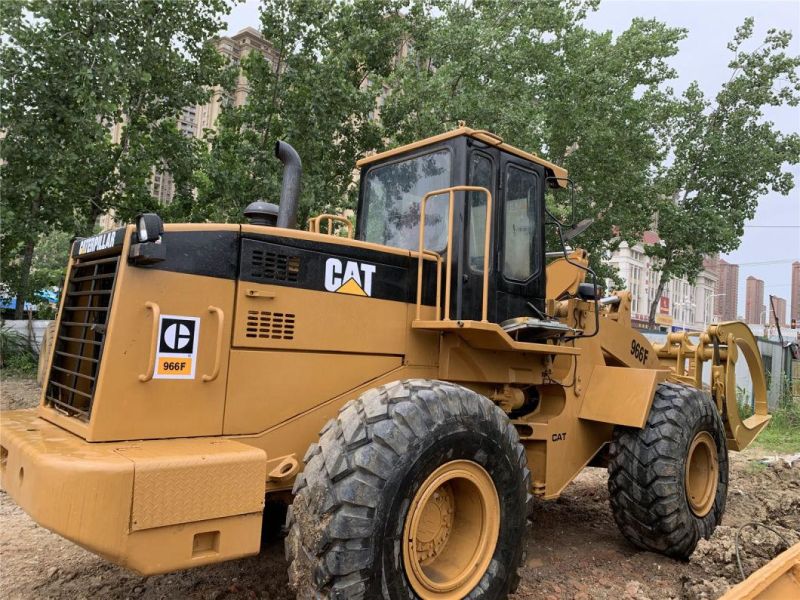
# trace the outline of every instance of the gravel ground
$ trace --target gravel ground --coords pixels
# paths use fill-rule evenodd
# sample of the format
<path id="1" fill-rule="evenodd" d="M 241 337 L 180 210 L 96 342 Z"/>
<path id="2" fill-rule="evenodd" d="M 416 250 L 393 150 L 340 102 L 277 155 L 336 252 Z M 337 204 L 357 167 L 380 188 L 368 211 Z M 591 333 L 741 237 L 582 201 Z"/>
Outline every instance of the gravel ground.
<path id="1" fill-rule="evenodd" d="M 767 465 L 759 461 L 767 455 L 756 448 L 732 455 L 731 480 L 726 518 L 709 541 L 702 541 L 689 562 L 681 562 L 636 549 L 624 540 L 615 527 L 608 505 L 605 470 L 587 468 L 556 502 L 538 502 L 526 541 L 527 559 L 515 600 L 664 599 L 715 599 L 740 579 L 734 555 L 734 538 L 738 527 L 753 521 L 767 524 L 778 530 L 789 544 L 800 542 L 800 460 L 791 465 L 781 458 Z M 110 564 L 35 524 L 5 493 L 0 493 L 0 593 L 5 599 L 56 598 L 229 599 L 249 598 L 292 599 L 288 588 L 282 541 L 271 542 L 259 556 L 200 569 L 144 578 Z M 746 531 L 743 535 L 744 566 L 747 573 L 760 567 L 785 547 L 785 543 L 766 530 Z M 0 407 L 4 410 L 34 405 L 40 393 L 35 381 L 10 379 L 1 382 Z"/>

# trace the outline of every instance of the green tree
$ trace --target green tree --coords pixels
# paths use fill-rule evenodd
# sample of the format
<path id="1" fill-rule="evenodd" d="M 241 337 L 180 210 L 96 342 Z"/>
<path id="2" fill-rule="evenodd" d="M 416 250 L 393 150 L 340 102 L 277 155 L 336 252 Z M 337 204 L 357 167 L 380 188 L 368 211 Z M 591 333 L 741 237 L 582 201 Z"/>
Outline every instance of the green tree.
<path id="1" fill-rule="evenodd" d="M 732 74 L 712 102 L 706 98 L 696 83 L 691 84 L 674 106 L 665 126 L 666 140 L 674 159 L 661 178 L 659 186 L 663 193 L 656 199 L 657 224 L 662 243 L 646 247 L 647 254 L 655 259 L 660 275 L 660 282 L 649 310 L 650 326 L 654 324 L 657 307 L 665 286 L 671 279 L 685 277 L 693 280 L 701 269 L 703 256 L 733 251 L 739 245 L 745 221 L 753 218 L 760 197 L 771 191 L 786 195 L 794 188 L 793 176 L 784 167 L 800 163 L 800 135 L 782 133 L 763 116 L 766 107 L 797 106 L 800 102 L 800 57 L 786 54 L 792 37 L 788 31 L 769 30 L 762 44 L 752 50 L 745 48 L 753 39 L 753 19 L 747 19 L 728 46 L 733 55 L 729 65 Z"/>
<path id="2" fill-rule="evenodd" d="M 352 203 L 354 160 L 381 144 L 379 125 L 372 118 L 383 89 L 380 82 L 391 71 L 404 26 L 401 10 L 406 3 L 401 0 L 355 0 L 347 2 L 331 2 L 327 0 L 264 0 L 261 10 L 262 33 L 275 47 L 275 58 L 269 60 L 254 51 L 242 63 L 243 74 L 247 77 L 250 90 L 247 104 L 238 107 L 230 105 L 222 93 L 223 108 L 216 131 L 209 134 L 211 149 L 199 178 L 196 216 L 239 220 L 243 207 L 254 199 L 262 198 L 276 202 L 279 195 L 281 166 L 272 153 L 275 140 L 281 138 L 295 146 L 302 158 L 304 170 L 300 212 L 301 224 L 310 213 L 325 210 L 341 210 Z"/>
<path id="3" fill-rule="evenodd" d="M 542 2 L 530 3 L 507 0 L 465 3 L 454 0 L 417 1 L 408 19 L 414 49 L 386 80 L 391 92 L 382 111 L 385 136 L 390 146 L 454 128 L 460 120 L 477 129 L 488 129 L 514 145 L 532 151 L 567 168 L 576 185 L 578 217 L 594 216 L 598 222 L 579 239 L 582 246 L 591 250 L 594 267 L 601 268 L 600 259 L 606 251 L 615 249 L 623 239 L 636 240 L 651 223 L 653 189 L 659 167 L 668 153 L 652 124 L 662 121 L 671 101 L 661 86 L 676 75 L 666 62 L 675 53 L 686 32 L 651 20 L 635 19 L 627 31 L 614 39 L 610 32 L 598 33 L 583 26 L 586 13 L 597 6 L 597 1 Z M 553 210 L 565 216 L 566 193 L 555 195 Z"/>
<path id="4" fill-rule="evenodd" d="M 0 5 L 3 32 L 0 101 L 5 136 L 0 147 L 3 190 L 0 213 L 3 219 L 2 262 L 4 280 L 14 282 L 19 315 L 32 290 L 31 270 L 36 244 L 43 232 L 56 228 L 84 235 L 92 231 L 97 216 L 111 210 L 125 220 L 141 209 L 154 207 L 147 189 L 152 167 L 169 171 L 175 176 L 179 199 L 190 195 L 198 155 L 206 146 L 182 135 L 175 123 L 183 108 L 206 99 L 209 86 L 217 81 L 222 60 L 208 41 L 222 26 L 228 0 L 73 0 L 65 3 L 42 0 L 4 0 Z M 112 139 L 111 130 L 117 125 L 119 140 Z"/>

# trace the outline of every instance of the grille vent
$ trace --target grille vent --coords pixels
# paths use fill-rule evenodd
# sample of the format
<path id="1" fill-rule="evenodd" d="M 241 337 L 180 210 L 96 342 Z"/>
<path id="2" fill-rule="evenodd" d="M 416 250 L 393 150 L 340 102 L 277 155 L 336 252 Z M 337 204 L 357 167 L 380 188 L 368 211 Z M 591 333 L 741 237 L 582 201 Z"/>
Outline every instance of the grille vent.
<path id="1" fill-rule="evenodd" d="M 254 248 L 251 253 L 251 273 L 252 277 L 266 280 L 281 281 L 294 283 L 298 282 L 301 262 L 299 256 L 290 256 L 280 255 L 274 252 L 268 251 L 262 249 Z"/>
<path id="2" fill-rule="evenodd" d="M 106 334 L 106 329 L 120 256 L 119 254 L 95 259 L 77 259 L 73 265 L 64 293 L 64 301 L 59 329 L 55 345 L 52 363 L 45 393 L 46 402 L 59 410 L 82 420 L 88 420 L 91 412 L 98 370 Z"/>
<path id="3" fill-rule="evenodd" d="M 246 327 L 246 337 L 279 340 L 291 340 L 294 338 L 296 319 L 295 314 L 290 313 L 263 311 L 248 311 Z"/>

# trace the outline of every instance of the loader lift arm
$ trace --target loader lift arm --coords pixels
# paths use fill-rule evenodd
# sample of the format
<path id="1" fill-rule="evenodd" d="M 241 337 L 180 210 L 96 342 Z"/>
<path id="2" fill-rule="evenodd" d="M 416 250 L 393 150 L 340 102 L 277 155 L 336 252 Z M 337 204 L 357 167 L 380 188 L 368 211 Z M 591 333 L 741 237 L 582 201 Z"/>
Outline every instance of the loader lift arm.
<path id="1" fill-rule="evenodd" d="M 710 392 L 724 421 L 729 449 L 739 451 L 745 449 L 767 425 L 772 417 L 768 413 L 766 384 L 763 365 L 756 340 L 749 328 L 742 322 L 726 322 L 712 325 L 705 332 L 698 334 L 683 332 L 669 334 L 664 344 L 653 344 L 660 360 L 673 369 L 672 379 L 691 384 L 699 389 L 703 388 L 703 363 L 711 362 Z M 736 362 L 740 351 L 746 360 L 753 386 L 754 414 L 744 419 L 740 415 L 737 396 L 736 373 Z M 692 343 L 692 337 L 699 337 L 696 343 Z"/>

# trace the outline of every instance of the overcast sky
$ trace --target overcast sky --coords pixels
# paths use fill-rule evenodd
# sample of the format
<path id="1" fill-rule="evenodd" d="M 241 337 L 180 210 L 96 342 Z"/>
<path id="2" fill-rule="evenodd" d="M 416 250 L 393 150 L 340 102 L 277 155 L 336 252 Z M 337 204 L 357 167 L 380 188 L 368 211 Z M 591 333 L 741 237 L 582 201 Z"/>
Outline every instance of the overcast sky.
<path id="1" fill-rule="evenodd" d="M 680 53 L 671 60 L 680 77 L 672 84 L 679 92 L 696 79 L 707 96 L 714 96 L 730 75 L 727 65 L 731 57 L 726 45 L 745 18 L 752 15 L 755 19 L 755 40 L 760 41 L 769 28 L 787 29 L 793 31 L 792 54 L 800 54 L 800 3 L 796 0 L 703 0 L 604 0 L 597 12 L 589 16 L 588 25 L 599 30 L 611 30 L 616 33 L 624 31 L 634 17 L 656 18 L 670 25 L 686 28 L 689 36 L 680 44 Z M 740 249 L 723 258 L 740 266 L 739 315 L 744 313 L 744 288 L 746 277 L 751 274 L 765 281 L 765 293 L 786 298 L 788 311 L 790 288 L 791 262 L 800 259 L 800 188 L 796 187 L 787 197 L 773 194 L 761 198 L 755 219 L 747 223 Z M 260 0 L 248 0 L 234 8 L 229 18 L 229 33 L 233 33 L 246 26 L 260 28 L 258 10 Z M 767 117 L 785 132 L 800 132 L 800 108 L 786 108 L 769 112 Z M 794 166 L 793 173 L 800 186 L 800 168 Z"/>

